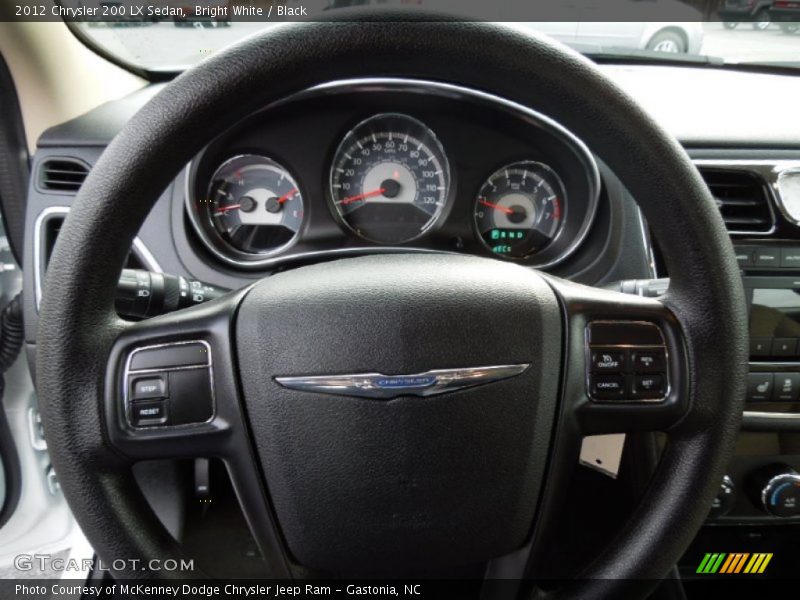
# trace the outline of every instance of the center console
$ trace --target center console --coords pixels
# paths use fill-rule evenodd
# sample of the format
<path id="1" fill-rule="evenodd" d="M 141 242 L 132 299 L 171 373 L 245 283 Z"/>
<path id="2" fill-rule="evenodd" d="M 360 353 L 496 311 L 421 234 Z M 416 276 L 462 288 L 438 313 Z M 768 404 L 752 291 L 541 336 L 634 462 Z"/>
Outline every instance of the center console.
<path id="1" fill-rule="evenodd" d="M 800 435 L 796 432 L 800 431 L 800 244 L 774 243 L 769 245 L 736 244 L 735 250 L 742 271 L 749 316 L 750 346 L 750 360 L 743 430 L 736 453 L 709 516 L 711 524 L 741 524 L 800 523 Z"/>
<path id="2" fill-rule="evenodd" d="M 800 420 L 800 246 L 752 246 L 742 245 L 736 247 L 737 256 L 744 271 L 743 280 L 749 312 L 750 348 L 750 372 L 748 376 L 747 411 L 763 412 L 766 419 L 771 415 L 778 419 L 792 418 Z"/>

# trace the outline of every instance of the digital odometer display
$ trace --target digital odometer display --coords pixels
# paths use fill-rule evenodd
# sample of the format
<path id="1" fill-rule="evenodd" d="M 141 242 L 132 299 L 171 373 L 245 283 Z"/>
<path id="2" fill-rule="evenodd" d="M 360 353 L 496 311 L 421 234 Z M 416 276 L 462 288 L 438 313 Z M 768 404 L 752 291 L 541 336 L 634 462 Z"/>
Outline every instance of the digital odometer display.
<path id="1" fill-rule="evenodd" d="M 330 191 L 334 214 L 354 233 L 369 241 L 385 244 L 399 244 L 418 238 L 436 223 L 446 204 L 450 179 L 448 162 L 442 146 L 432 131 L 418 120 L 402 114 L 380 114 L 363 121 L 347 134 L 340 144 L 333 160 L 330 177 Z"/>

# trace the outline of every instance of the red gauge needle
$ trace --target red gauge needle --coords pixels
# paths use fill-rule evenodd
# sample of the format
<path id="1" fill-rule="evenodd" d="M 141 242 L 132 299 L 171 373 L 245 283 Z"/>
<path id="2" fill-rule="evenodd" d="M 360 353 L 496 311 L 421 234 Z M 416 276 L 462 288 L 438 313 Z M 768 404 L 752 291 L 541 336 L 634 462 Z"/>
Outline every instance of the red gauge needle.
<path id="1" fill-rule="evenodd" d="M 282 204 L 292 198 L 298 191 L 296 188 L 291 190 L 276 200 L 280 204 Z"/>
<path id="2" fill-rule="evenodd" d="M 240 208 L 240 204 L 234 204 L 236 205 L 231 205 L 224 207 L 219 208 L 216 212 L 216 214 L 223 214 L 230 210 L 236 209 Z"/>
<path id="3" fill-rule="evenodd" d="M 514 212 L 512 209 L 495 204 L 482 199 L 479 202 L 479 203 L 494 209 L 505 213 L 506 214 L 513 214 Z"/>
<path id="4" fill-rule="evenodd" d="M 386 191 L 384 187 L 376 190 L 343 199 L 340 204 L 344 205 L 360 200 L 376 196 L 382 195 Z"/>

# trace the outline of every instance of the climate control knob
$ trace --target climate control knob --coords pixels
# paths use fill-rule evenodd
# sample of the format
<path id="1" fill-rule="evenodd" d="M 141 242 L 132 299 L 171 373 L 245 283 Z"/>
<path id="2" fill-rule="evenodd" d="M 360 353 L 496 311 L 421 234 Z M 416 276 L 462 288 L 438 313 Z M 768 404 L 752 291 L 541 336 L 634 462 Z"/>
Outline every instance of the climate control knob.
<path id="1" fill-rule="evenodd" d="M 752 476 L 753 491 L 756 496 L 753 500 L 761 504 L 762 508 L 769 514 L 778 517 L 789 517 L 800 516 L 800 474 L 786 464 L 773 464 L 759 470 Z"/>

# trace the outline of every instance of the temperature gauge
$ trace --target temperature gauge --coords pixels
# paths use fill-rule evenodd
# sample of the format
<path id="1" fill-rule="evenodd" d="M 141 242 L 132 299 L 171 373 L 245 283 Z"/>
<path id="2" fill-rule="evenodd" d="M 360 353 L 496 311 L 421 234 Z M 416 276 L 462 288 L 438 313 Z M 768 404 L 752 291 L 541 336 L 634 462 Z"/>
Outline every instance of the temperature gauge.
<path id="1" fill-rule="evenodd" d="M 296 182 L 287 169 L 270 158 L 254 155 L 241 155 L 228 160 L 218 168 L 211 178 L 206 197 L 198 206 L 205 241 L 210 242 L 213 250 L 247 260 L 256 259 L 283 249 L 293 242 L 302 224 L 304 212 L 302 195 Z"/>

